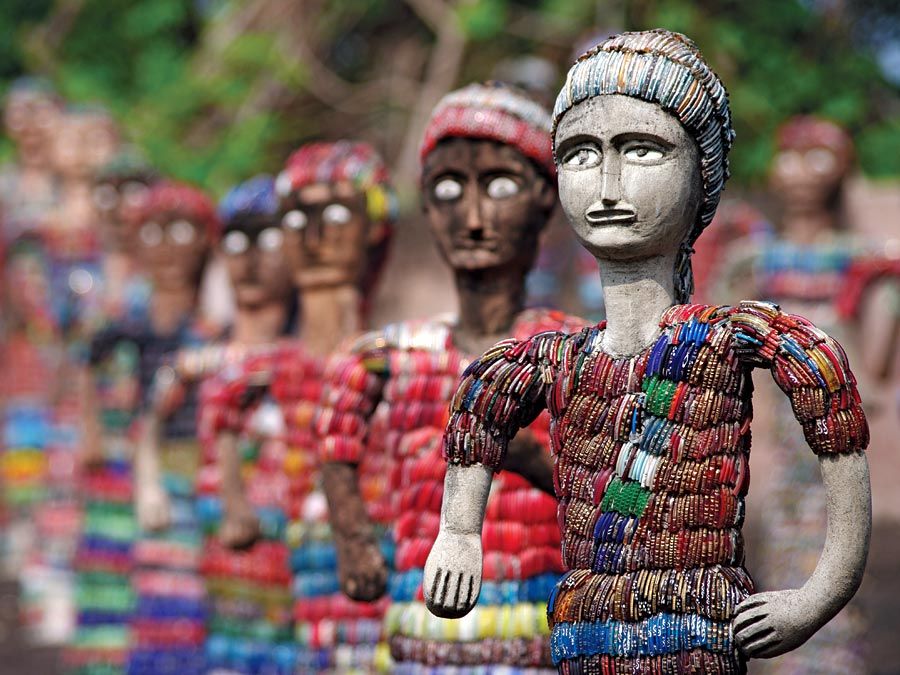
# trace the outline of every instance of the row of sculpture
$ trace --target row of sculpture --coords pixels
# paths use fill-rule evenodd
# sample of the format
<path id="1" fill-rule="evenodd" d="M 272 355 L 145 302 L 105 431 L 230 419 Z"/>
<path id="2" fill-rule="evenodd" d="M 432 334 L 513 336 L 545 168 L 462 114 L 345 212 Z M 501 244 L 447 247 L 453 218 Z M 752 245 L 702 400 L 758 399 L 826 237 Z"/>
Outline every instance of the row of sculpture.
<path id="1" fill-rule="evenodd" d="M 778 656 L 802 644 L 848 603 L 862 579 L 871 523 L 866 418 L 842 345 L 808 321 L 768 302 L 746 301 L 733 307 L 691 304 L 693 245 L 713 219 L 726 178 L 733 134 L 726 90 L 693 43 L 681 34 L 659 30 L 613 36 L 582 56 L 571 69 L 551 115 L 522 91 L 497 83 L 473 84 L 446 95 L 431 113 L 420 150 L 422 217 L 453 277 L 458 317 L 410 320 L 367 332 L 367 312 L 395 235 L 397 204 L 386 166 L 372 146 L 360 141 L 308 142 L 288 157 L 277 176 L 257 176 L 233 188 L 216 207 L 203 190 L 157 176 L 131 151 L 115 153 L 117 135 L 109 118 L 95 111 L 64 112 L 54 94 L 32 83 L 11 91 L 6 125 L 19 145 L 21 166 L 1 185 L 4 233 L 4 488 L 6 563 L 19 574 L 38 638 L 66 637 L 65 666 L 71 673 L 268 673 L 323 672 L 470 673 L 740 673 L 749 658 Z M 770 369 L 823 473 L 827 539 L 818 563 L 785 591 L 758 593 L 744 565 L 742 529 L 748 488 L 753 367 Z M 581 246 L 599 261 L 607 320 L 594 325 L 554 310 L 525 309 L 525 283 L 558 198 Z M 211 325 L 197 311 L 201 278 L 215 251 L 224 259 L 237 308 L 228 330 Z M 831 141 L 790 145 L 803 163 L 847 162 Z M 79 156 L 56 164 L 63 181 L 47 179 L 52 140 Z M 894 267 L 880 258 L 860 268 L 861 287 Z M 803 128 L 827 135 L 834 126 L 806 119 Z M 74 616 L 74 630 L 52 623 L 57 616 Z"/>

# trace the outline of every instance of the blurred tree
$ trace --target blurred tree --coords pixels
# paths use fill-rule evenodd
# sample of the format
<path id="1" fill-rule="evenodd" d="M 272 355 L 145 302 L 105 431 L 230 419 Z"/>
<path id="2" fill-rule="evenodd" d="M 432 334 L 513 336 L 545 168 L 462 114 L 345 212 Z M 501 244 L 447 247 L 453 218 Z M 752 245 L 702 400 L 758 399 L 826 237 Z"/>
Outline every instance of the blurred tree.
<path id="1" fill-rule="evenodd" d="M 663 26 L 691 34 L 729 85 L 739 137 L 733 164 L 736 183 L 751 183 L 763 177 L 769 160 L 774 129 L 787 115 L 815 112 L 837 119 L 857 135 L 862 169 L 873 175 L 900 175 L 900 119 L 896 86 L 883 76 L 865 38 L 877 31 L 881 45 L 889 44 L 899 23 L 894 0 L 759 0 L 753 3 L 724 0 L 410 0 L 6 0 L 0 10 L 0 29 L 13 38 L 0 45 L 0 83 L 26 71 L 49 75 L 73 101 L 99 100 L 110 107 L 163 172 L 206 184 L 216 191 L 256 170 L 275 170 L 290 148 L 311 137 L 359 136 L 375 142 L 394 164 L 401 182 L 414 181 L 418 140 L 429 110 L 443 93 L 463 82 L 490 77 L 496 63 L 515 55 L 536 55 L 557 66 L 561 76 L 579 46 L 618 30 Z"/>

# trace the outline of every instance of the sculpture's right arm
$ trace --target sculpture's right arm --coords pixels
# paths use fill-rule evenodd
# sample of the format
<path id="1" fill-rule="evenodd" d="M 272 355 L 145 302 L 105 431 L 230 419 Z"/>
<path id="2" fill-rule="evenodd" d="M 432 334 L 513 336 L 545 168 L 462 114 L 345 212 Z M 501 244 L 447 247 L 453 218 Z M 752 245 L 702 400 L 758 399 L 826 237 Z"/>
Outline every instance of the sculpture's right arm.
<path id="1" fill-rule="evenodd" d="M 366 368 L 364 356 L 353 353 L 338 353 L 330 359 L 325 372 L 323 389 L 314 424 L 322 466 L 322 479 L 338 556 L 338 574 L 342 590 L 351 599 L 362 601 L 376 600 L 385 593 L 387 582 L 387 566 L 375 535 L 375 530 L 359 487 L 358 468 L 366 448 L 365 442 L 369 419 L 382 394 L 383 378 Z"/>
<path id="2" fill-rule="evenodd" d="M 480 591 L 482 575 L 481 531 L 493 474 L 502 468 L 509 442 L 519 429 L 530 424 L 544 407 L 547 387 L 553 381 L 562 337 L 560 333 L 542 333 L 526 341 L 506 340 L 499 343 L 470 365 L 464 374 L 451 404 L 451 416 L 444 438 L 444 454 L 449 464 L 445 481 L 439 534 L 427 560 L 424 573 L 423 590 L 428 609 L 435 615 L 446 618 L 460 618 L 474 607 Z"/>

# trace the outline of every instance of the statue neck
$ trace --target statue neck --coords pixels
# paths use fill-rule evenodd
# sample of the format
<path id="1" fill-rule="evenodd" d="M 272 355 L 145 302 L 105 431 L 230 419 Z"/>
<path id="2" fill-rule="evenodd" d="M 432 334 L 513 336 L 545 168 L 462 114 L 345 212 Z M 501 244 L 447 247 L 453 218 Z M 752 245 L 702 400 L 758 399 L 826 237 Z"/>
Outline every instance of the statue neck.
<path id="1" fill-rule="evenodd" d="M 300 303 L 303 318 L 300 324 L 299 338 L 310 353 L 319 356 L 324 356 L 330 353 L 344 340 L 363 330 L 361 314 L 361 294 L 353 285 L 346 285 L 305 289 L 300 291 Z"/>
<path id="2" fill-rule="evenodd" d="M 637 261 L 598 260 L 606 310 L 607 323 L 603 338 L 603 350 L 609 354 L 616 356 L 633 356 L 649 346 L 659 334 L 659 322 L 664 312 L 675 303 L 674 272 L 676 253 Z"/>
<path id="3" fill-rule="evenodd" d="M 168 335 L 174 333 L 185 318 L 191 315 L 196 311 L 197 299 L 197 291 L 193 288 L 188 287 L 180 289 L 154 289 L 150 303 L 150 319 L 154 332 L 161 335 Z"/>
<path id="4" fill-rule="evenodd" d="M 782 238 L 788 241 L 799 244 L 811 244 L 833 235 L 838 227 L 838 218 L 835 212 L 822 205 L 821 207 L 813 209 L 794 209 L 787 207 L 784 214 L 781 231 Z"/>
<path id="5" fill-rule="evenodd" d="M 287 320 L 287 307 L 285 302 L 272 302 L 255 307 L 239 307 L 236 313 L 232 329 L 232 341 L 237 344 L 244 345 L 263 345 L 272 343 L 281 335 Z"/>
<path id="6" fill-rule="evenodd" d="M 517 316 L 523 309 L 525 298 L 525 270 L 508 269 L 479 271 L 475 272 L 459 270 L 454 273 L 459 305 L 459 318 L 454 334 L 454 341 L 459 348 L 468 353 L 480 354 L 500 340 L 508 337 Z"/>

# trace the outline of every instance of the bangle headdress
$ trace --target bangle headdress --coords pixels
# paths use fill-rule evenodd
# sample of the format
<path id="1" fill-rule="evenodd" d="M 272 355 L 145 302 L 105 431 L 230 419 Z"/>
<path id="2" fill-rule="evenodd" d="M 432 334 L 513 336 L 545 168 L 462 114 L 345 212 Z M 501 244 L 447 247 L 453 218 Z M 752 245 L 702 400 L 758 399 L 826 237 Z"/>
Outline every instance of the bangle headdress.
<path id="1" fill-rule="evenodd" d="M 221 223 L 217 215 L 214 203 L 204 192 L 193 186 L 183 183 L 171 181 L 161 181 L 152 185 L 142 205 L 135 213 L 135 222 L 140 223 L 165 215 L 174 219 L 180 217 L 200 225 L 204 230 L 210 243 L 216 243 L 221 233 Z"/>
<path id="2" fill-rule="evenodd" d="M 279 200 L 274 188 L 275 182 L 271 175 L 263 174 L 252 178 L 231 188 L 219 203 L 219 217 L 225 223 L 258 219 L 276 221 L 279 210 Z"/>
<path id="3" fill-rule="evenodd" d="M 695 44 L 683 34 L 657 29 L 646 31 L 625 33 L 609 38 L 581 56 L 568 72 L 566 82 L 557 99 L 553 114 L 553 135 L 555 152 L 555 130 L 561 118 L 573 106 L 587 99 L 603 95 L 620 94 L 656 104 L 677 118 L 695 141 L 699 150 L 702 199 L 695 222 L 681 246 L 675 268 L 675 289 L 678 302 L 687 303 L 694 288 L 690 260 L 693 244 L 714 216 L 724 184 L 729 174 L 727 156 L 734 138 L 727 93 L 723 84 L 706 62 Z"/>
<path id="4" fill-rule="evenodd" d="M 511 146 L 533 161 L 540 170 L 549 178 L 555 177 L 556 171 L 549 135 L 551 119 L 544 107 L 516 89 L 498 82 L 490 82 L 483 84 L 475 83 L 447 94 L 436 106 L 427 125 L 420 148 L 420 164 L 431 153 L 440 141 L 449 138 L 465 138 L 491 140 Z"/>

